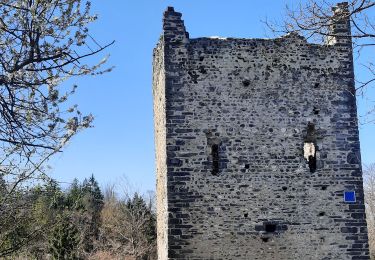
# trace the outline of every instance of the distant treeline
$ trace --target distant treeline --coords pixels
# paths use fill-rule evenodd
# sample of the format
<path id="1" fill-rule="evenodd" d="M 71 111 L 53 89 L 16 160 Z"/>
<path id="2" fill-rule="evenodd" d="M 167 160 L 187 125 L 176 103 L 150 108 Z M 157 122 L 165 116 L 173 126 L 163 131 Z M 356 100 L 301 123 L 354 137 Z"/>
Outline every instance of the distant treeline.
<path id="1" fill-rule="evenodd" d="M 113 186 L 106 187 L 103 194 L 95 178 L 92 176 L 81 183 L 75 179 L 68 189 L 63 190 L 57 182 L 52 180 L 29 188 L 18 189 L 10 193 L 9 188 L 0 183 L 0 200 L 8 202 L 0 205 L 0 259 L 96 259 L 100 260 L 111 259 L 156 259 L 156 218 L 153 209 L 153 198 L 144 198 L 137 193 L 117 195 Z"/>

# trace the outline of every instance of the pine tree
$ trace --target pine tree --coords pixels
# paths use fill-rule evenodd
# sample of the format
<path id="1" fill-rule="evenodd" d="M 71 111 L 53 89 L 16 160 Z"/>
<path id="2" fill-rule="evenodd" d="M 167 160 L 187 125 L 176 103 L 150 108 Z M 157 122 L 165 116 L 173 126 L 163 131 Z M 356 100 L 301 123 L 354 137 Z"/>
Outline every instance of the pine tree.
<path id="1" fill-rule="evenodd" d="M 143 219 L 142 232 L 147 239 L 148 242 L 152 243 L 156 238 L 156 220 L 154 215 L 151 210 L 151 209 L 146 203 L 143 197 L 141 196 L 137 193 L 135 193 L 132 199 L 128 199 L 127 203 L 127 207 L 131 215 L 135 217 L 137 219 Z"/>
<path id="2" fill-rule="evenodd" d="M 71 223 L 69 218 L 65 216 L 60 216 L 58 219 L 58 224 L 54 228 L 50 242 L 50 252 L 52 255 L 53 259 L 58 260 L 67 259 L 71 260 L 75 259 L 79 259 L 77 256 L 77 248 L 79 243 L 79 239 L 78 230 L 76 226 L 72 223 Z"/>
<path id="3" fill-rule="evenodd" d="M 77 178 L 75 178 L 70 186 L 66 195 L 66 199 L 67 207 L 72 210 L 78 210 L 83 209 L 82 198 L 82 188 Z"/>
<path id="4" fill-rule="evenodd" d="M 87 253 L 93 251 L 94 241 L 99 239 L 99 230 L 101 223 L 101 211 L 103 207 L 104 203 L 104 197 L 100 189 L 98 184 L 93 175 L 87 180 L 86 178 L 83 182 L 82 186 L 83 202 L 85 210 L 89 217 L 88 229 L 86 231 L 84 235 L 84 248 Z"/>

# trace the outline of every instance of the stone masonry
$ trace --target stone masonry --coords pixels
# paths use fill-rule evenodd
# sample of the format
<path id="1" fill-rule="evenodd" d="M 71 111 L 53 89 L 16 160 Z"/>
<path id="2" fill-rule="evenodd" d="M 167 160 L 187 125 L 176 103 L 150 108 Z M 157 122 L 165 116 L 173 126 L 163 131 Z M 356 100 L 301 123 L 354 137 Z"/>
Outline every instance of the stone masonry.
<path id="1" fill-rule="evenodd" d="M 336 17 L 347 11 L 347 3 L 341 3 L 334 9 L 336 20 L 325 45 L 308 43 L 303 37 L 293 34 L 275 39 L 189 38 L 179 13 L 170 6 L 164 14 L 162 36 L 154 51 L 153 80 L 157 180 L 157 227 L 159 259 L 250 259 L 369 259 L 355 93 L 349 20 Z"/>

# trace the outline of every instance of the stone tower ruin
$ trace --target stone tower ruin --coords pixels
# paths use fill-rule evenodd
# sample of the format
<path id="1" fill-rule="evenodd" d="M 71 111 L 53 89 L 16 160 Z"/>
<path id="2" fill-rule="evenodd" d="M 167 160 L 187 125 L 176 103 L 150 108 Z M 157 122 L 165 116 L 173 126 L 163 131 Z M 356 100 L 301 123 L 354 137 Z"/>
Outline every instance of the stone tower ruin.
<path id="1" fill-rule="evenodd" d="M 189 38 L 180 14 L 170 6 L 164 14 L 162 36 L 154 51 L 153 80 L 157 180 L 157 227 L 159 259 L 250 259 L 369 259 L 355 93 L 352 51 L 349 20 L 338 18 L 331 30 L 331 35 L 323 45 L 309 43 L 302 37 L 294 33 L 275 39 Z M 347 3 L 341 3 L 334 9 L 335 15 L 348 11 Z"/>

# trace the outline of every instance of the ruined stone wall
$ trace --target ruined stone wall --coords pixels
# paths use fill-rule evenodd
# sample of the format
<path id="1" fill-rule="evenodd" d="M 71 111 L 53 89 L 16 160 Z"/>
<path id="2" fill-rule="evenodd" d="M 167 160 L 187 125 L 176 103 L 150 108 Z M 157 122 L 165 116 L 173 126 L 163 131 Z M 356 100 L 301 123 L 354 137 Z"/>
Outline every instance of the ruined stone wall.
<path id="1" fill-rule="evenodd" d="M 168 231 L 167 235 L 158 238 L 160 259 L 368 259 L 367 236 L 364 207 L 357 120 L 354 90 L 351 47 L 347 44 L 317 45 L 307 43 L 302 37 L 293 34 L 277 39 L 219 39 L 207 38 L 189 39 L 179 14 L 170 7 L 164 15 L 164 32 L 154 57 L 154 65 L 163 57 L 165 63 L 154 70 L 154 104 L 157 152 L 158 210 L 158 234 Z M 345 202 L 343 194 L 348 191 L 355 191 L 355 202 Z"/>
<path id="2" fill-rule="evenodd" d="M 167 182 L 166 141 L 166 110 L 165 87 L 164 48 L 163 41 L 162 40 L 154 50 L 153 71 L 153 83 L 154 109 L 154 132 L 155 138 L 156 160 L 157 184 L 156 198 L 157 200 L 157 233 L 158 255 L 158 259 L 167 259 L 168 223 L 167 200 Z"/>

